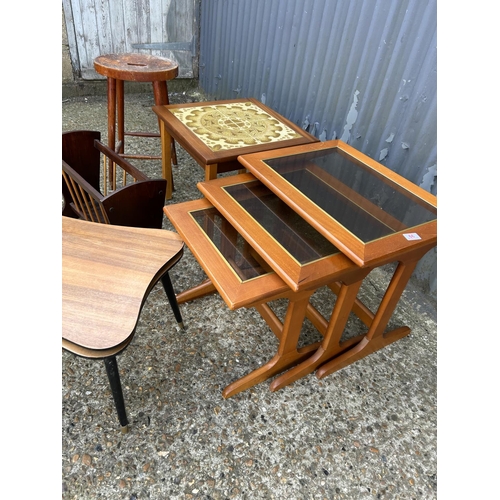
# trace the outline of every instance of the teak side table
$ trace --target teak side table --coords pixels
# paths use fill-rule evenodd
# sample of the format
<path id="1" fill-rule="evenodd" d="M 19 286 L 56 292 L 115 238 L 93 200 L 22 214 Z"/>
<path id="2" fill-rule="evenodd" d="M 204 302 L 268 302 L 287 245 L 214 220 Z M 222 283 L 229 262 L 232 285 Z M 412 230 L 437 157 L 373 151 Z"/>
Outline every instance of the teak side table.
<path id="1" fill-rule="evenodd" d="M 411 331 L 407 326 L 385 331 L 394 310 L 419 260 L 437 244 L 437 198 L 341 141 L 329 141 L 240 156 L 238 161 L 251 172 L 198 183 L 205 199 L 165 206 L 164 211 L 208 276 L 209 280 L 176 296 L 180 304 L 217 290 L 230 308 L 254 307 L 280 341 L 272 360 L 224 388 L 223 397 L 230 397 L 276 375 L 269 387 L 273 392 L 315 371 L 320 379 L 408 335 Z M 374 268 L 396 262 L 395 270 L 376 311 L 371 311 L 357 296 L 364 279 Z M 324 285 L 337 296 L 330 317 L 326 318 L 309 302 L 313 292 Z M 323 341 L 298 348 L 300 330 L 306 316 L 323 336 Z M 353 337 L 342 338 L 351 311 L 365 324 L 366 331 Z M 268 303 L 278 298 L 288 299 L 288 307 L 284 320 L 280 322 Z"/>
<path id="2" fill-rule="evenodd" d="M 237 159 L 239 155 L 309 143 L 318 142 L 316 138 L 276 112 L 253 98 L 171 105 L 156 106 L 152 109 L 159 117 L 162 148 L 163 177 L 168 181 L 166 198 L 171 200 L 173 185 L 172 166 L 173 151 L 170 146 L 176 140 L 205 171 L 205 180 L 215 179 L 218 173 L 244 169 Z"/>

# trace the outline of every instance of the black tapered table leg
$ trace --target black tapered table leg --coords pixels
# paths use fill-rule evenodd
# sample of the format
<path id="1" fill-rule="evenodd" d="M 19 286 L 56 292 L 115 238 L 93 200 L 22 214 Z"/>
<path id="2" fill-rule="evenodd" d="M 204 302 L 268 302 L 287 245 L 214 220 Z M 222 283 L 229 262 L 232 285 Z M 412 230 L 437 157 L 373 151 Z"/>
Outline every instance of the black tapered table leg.
<path id="1" fill-rule="evenodd" d="M 104 358 L 104 362 L 114 401 L 122 431 L 124 433 L 128 432 L 128 423 L 122 389 L 119 374 L 117 361 L 115 355 L 110 357 Z"/>
<path id="2" fill-rule="evenodd" d="M 180 328 L 184 329 L 184 325 L 177 300 L 168 272 L 163 275 L 161 279 L 162 284 L 172 309 L 177 322 Z"/>

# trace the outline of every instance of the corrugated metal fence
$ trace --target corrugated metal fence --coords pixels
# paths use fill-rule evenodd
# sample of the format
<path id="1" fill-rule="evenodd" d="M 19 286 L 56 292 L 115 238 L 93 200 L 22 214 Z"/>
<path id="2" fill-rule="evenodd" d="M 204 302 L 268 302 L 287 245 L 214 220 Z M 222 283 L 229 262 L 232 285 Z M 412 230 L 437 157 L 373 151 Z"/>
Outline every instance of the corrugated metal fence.
<path id="1" fill-rule="evenodd" d="M 432 193 L 437 195 L 437 110 L 436 87 L 437 47 L 437 0 L 203 0 L 201 4 L 200 65 L 200 86 L 210 95 L 217 99 L 255 97 L 322 140 L 341 139 Z M 415 275 L 427 285 L 432 294 L 436 292 L 436 251 L 431 251 L 420 263 Z"/>

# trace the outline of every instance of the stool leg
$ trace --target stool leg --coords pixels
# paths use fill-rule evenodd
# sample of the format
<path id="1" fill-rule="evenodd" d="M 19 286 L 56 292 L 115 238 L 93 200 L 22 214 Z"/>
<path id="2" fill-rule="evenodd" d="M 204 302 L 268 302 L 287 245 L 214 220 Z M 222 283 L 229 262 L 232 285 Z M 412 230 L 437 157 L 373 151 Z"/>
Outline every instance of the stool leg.
<path id="1" fill-rule="evenodd" d="M 108 144 L 109 148 L 115 151 L 115 138 L 116 116 L 116 79 L 109 77 L 107 79 L 107 96 L 108 130 Z M 108 178 L 110 183 L 113 176 L 114 165 L 109 161 L 108 168 Z"/>
<path id="2" fill-rule="evenodd" d="M 125 143 L 124 145 L 125 135 L 125 130 L 124 99 L 124 80 L 116 80 L 116 95 L 117 117 L 117 132 L 118 138 L 117 153 L 122 154 L 124 153 Z"/>
<path id="3" fill-rule="evenodd" d="M 174 314 L 175 317 L 178 324 L 181 329 L 185 329 L 180 311 L 176 297 L 168 272 L 162 276 L 161 281 Z"/>
<path id="4" fill-rule="evenodd" d="M 169 105 L 168 89 L 166 81 L 153 81 L 153 88 L 155 103 L 157 105 Z M 175 143 L 174 139 L 172 137 L 171 142 L 171 152 L 172 164 L 176 166 L 177 162 Z"/>
<path id="5" fill-rule="evenodd" d="M 104 358 L 104 362 L 114 401 L 122 431 L 124 433 L 128 432 L 128 422 L 122 390 L 116 357 L 114 355 L 110 357 Z"/>

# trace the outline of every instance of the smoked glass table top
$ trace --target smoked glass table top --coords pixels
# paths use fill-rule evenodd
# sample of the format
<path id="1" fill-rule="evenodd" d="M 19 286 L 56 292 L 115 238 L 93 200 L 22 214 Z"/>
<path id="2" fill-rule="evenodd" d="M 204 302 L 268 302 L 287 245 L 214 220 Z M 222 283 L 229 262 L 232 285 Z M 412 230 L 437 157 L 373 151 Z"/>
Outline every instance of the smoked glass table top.
<path id="1" fill-rule="evenodd" d="M 182 203 L 166 205 L 164 211 L 192 252 L 229 307 L 233 309 L 247 306 L 260 298 L 273 297 L 288 293 L 291 289 L 273 270 L 252 246 L 207 199 L 198 199 Z"/>
<path id="2" fill-rule="evenodd" d="M 241 280 L 243 282 L 267 274 L 270 270 L 242 237 L 240 234 L 233 230 L 224 217 L 214 208 L 207 209 L 192 211 L 191 214 L 195 221 L 208 237 L 215 247 L 223 256 Z"/>
<path id="3" fill-rule="evenodd" d="M 281 246 L 299 263 L 303 265 L 340 251 L 336 248 L 317 231 L 298 215 L 280 199 L 258 181 L 251 181 L 246 183 L 234 184 L 225 188 L 226 192 L 242 206 L 268 233 L 272 235 Z"/>
<path id="4" fill-rule="evenodd" d="M 437 209 L 435 197 L 344 143 L 340 141 L 331 141 L 305 147 L 287 148 L 277 152 L 240 156 L 239 161 L 283 200 L 290 205 L 330 241 L 361 265 L 366 265 L 383 256 L 391 247 L 400 248 L 407 244 L 418 245 L 419 240 L 423 243 L 436 236 Z"/>
<path id="5" fill-rule="evenodd" d="M 252 175 L 248 173 L 198 183 L 198 187 L 206 198 L 255 249 L 264 261 L 294 290 L 301 290 L 323 281 L 327 281 L 347 269 L 357 267 L 343 253 L 269 189 Z"/>

